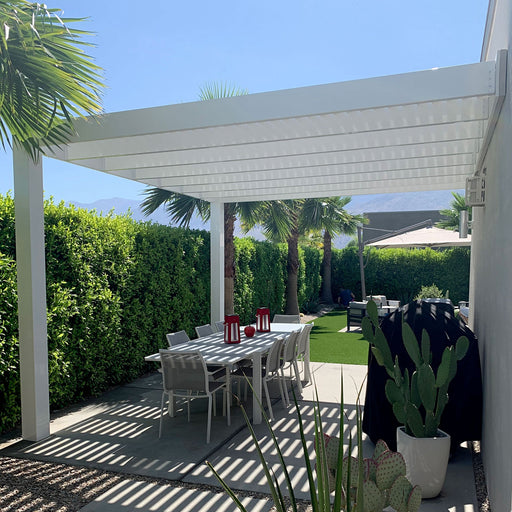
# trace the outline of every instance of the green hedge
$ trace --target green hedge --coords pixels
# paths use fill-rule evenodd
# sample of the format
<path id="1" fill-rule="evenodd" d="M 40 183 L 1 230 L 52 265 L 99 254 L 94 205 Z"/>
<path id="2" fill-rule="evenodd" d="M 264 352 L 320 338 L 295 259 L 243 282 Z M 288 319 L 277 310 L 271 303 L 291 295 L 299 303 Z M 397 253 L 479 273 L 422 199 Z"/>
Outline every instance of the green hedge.
<path id="1" fill-rule="evenodd" d="M 455 248 L 436 251 L 431 249 L 384 249 L 366 248 L 364 253 L 366 290 L 368 295 L 373 294 L 378 295 L 382 294 L 391 299 L 398 299 L 404 304 L 412 300 L 417 294 L 423 285 L 436 284 L 443 292 L 449 291 L 449 296 L 455 304 L 462 300 L 468 300 L 469 294 L 469 276 L 470 254 L 469 248 Z M 350 247 L 345 249 L 333 251 L 333 271 L 332 280 L 334 297 L 342 286 L 349 288 L 355 293 L 357 299 L 361 299 L 361 285 L 358 252 L 356 247 Z"/>
<path id="2" fill-rule="evenodd" d="M 92 212 L 54 203 L 50 200 L 45 202 L 45 224 L 50 404 L 53 410 L 88 396 L 96 395 L 112 386 L 132 380 L 155 366 L 144 363 L 144 356 L 166 345 L 165 336 L 167 332 L 185 329 L 191 337 L 195 336 L 194 326 L 210 322 L 210 298 L 209 233 L 202 231 L 194 231 L 134 221 L 126 216 L 99 216 Z M 0 277 L 2 286 L 0 300 L 0 433 L 12 428 L 20 419 L 19 371 L 14 222 L 14 201 L 9 196 L 0 198 Z M 235 305 L 243 323 L 254 321 L 255 309 L 260 306 L 269 306 L 273 313 L 283 311 L 286 270 L 286 246 L 243 239 L 236 241 L 237 271 Z M 301 249 L 300 300 L 305 303 L 318 295 L 318 253 Z"/>
<path id="3" fill-rule="evenodd" d="M 272 318 L 275 313 L 283 313 L 285 304 L 287 249 L 286 244 L 273 244 L 269 242 L 256 241 L 251 238 L 235 239 L 236 268 L 234 305 L 242 324 L 250 323 L 255 321 L 255 312 L 258 307 L 269 307 Z M 301 310 L 307 310 L 310 305 L 318 302 L 320 287 L 320 273 L 321 255 L 318 250 L 308 247 L 300 247 L 299 254 L 298 298 Z"/>

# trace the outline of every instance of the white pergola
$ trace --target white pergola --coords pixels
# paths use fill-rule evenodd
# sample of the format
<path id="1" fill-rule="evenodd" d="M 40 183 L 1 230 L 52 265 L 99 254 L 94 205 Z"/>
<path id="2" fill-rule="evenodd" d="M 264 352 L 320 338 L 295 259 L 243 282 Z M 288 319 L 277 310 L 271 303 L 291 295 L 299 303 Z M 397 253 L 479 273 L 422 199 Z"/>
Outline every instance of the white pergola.
<path id="1" fill-rule="evenodd" d="M 230 202 L 465 188 L 465 178 L 473 175 L 482 165 L 505 94 L 506 51 L 501 50 L 495 61 L 369 79 L 107 114 L 96 120 L 78 120 L 75 125 L 77 134 L 64 148 L 52 148 L 56 158 L 93 169 L 206 200 L 211 202 L 211 321 L 223 318 L 224 297 L 223 238 L 223 205 Z M 34 164 L 20 151 L 14 157 L 22 396 L 23 437 L 36 441 L 49 435 L 49 422 L 42 193 L 42 163 Z"/>

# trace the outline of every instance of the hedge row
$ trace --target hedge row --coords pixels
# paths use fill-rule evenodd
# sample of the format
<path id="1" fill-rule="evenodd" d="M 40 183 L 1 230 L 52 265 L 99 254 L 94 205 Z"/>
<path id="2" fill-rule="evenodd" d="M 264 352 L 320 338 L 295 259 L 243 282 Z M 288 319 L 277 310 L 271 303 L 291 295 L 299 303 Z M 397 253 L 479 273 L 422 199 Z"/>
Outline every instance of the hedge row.
<path id="1" fill-rule="evenodd" d="M 95 396 L 111 386 L 132 380 L 154 367 L 144 362 L 144 356 L 165 346 L 165 333 L 184 329 L 194 337 L 194 326 L 210 322 L 210 300 L 209 233 L 202 231 L 193 231 L 134 221 L 126 216 L 99 216 L 92 212 L 47 201 L 45 205 L 45 231 L 47 274 L 47 299 L 50 402 L 53 410 L 88 396 Z M 14 201 L 8 196 L 0 199 L 0 432 L 10 429 L 19 421 L 20 412 L 14 219 Z M 253 321 L 256 307 L 268 305 L 273 313 L 282 311 L 285 285 L 286 246 L 244 239 L 236 241 L 237 273 L 235 303 L 243 324 Z M 300 303 L 310 302 L 310 296 L 318 297 L 318 253 L 301 249 Z"/>
<path id="2" fill-rule="evenodd" d="M 437 251 L 430 249 L 385 249 L 365 248 L 364 256 L 365 268 L 365 278 L 367 294 L 384 295 L 391 299 L 398 299 L 404 304 L 412 300 L 424 285 L 437 285 L 444 293 L 448 292 L 450 298 L 455 304 L 469 298 L 469 278 L 470 252 L 469 248 L 461 247 Z M 361 284 L 358 252 L 356 247 L 350 247 L 345 249 L 333 251 L 333 293 L 337 294 L 342 286 L 351 289 L 359 300 L 361 296 Z"/>

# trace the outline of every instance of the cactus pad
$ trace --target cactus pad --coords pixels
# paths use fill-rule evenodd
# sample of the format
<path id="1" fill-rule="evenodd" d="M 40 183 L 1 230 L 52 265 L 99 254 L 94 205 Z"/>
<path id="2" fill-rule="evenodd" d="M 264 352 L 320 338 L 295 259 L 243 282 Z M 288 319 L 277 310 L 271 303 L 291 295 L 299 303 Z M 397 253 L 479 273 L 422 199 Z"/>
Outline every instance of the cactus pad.
<path id="1" fill-rule="evenodd" d="M 376 485 L 373 481 L 365 481 L 363 485 L 364 507 L 364 512 L 381 512 L 385 504 L 385 499 L 383 495 L 379 490 Z"/>
<path id="2" fill-rule="evenodd" d="M 385 441 L 381 439 L 379 439 L 376 444 L 375 447 L 373 455 L 373 459 L 376 461 L 382 453 L 389 450 L 389 449 Z"/>
<path id="3" fill-rule="evenodd" d="M 330 436 L 324 433 L 324 438 L 326 457 L 327 466 L 330 468 L 335 469 L 337 465 L 338 460 L 339 442 L 339 437 Z"/>
<path id="4" fill-rule="evenodd" d="M 408 503 L 411 493 L 413 489 L 411 485 L 405 476 L 400 476 L 393 484 L 390 490 L 389 497 L 389 502 L 390 506 L 394 508 L 398 512 L 408 512 Z"/>
<path id="5" fill-rule="evenodd" d="M 400 453 L 389 451 L 383 454 L 382 454 L 377 463 L 376 480 L 376 484 L 380 490 L 389 489 L 397 478 L 406 474 L 406 466 L 404 458 Z"/>
<path id="6" fill-rule="evenodd" d="M 422 499 L 422 491 L 420 486 L 416 485 L 412 490 L 409 496 L 407 507 L 407 512 L 417 512 L 420 507 Z"/>

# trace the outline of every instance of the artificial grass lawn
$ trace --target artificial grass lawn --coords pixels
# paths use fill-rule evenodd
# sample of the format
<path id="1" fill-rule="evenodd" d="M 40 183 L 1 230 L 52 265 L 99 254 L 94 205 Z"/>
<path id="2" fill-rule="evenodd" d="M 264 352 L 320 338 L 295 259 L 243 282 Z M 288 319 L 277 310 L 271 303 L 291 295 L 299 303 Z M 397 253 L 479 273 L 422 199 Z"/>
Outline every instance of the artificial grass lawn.
<path id="1" fill-rule="evenodd" d="M 339 330 L 346 326 L 347 320 L 347 316 L 346 311 L 334 310 L 327 314 L 314 320 L 314 327 L 311 332 L 310 339 L 310 355 L 311 361 L 320 362 L 366 365 L 368 360 L 368 342 L 364 340 L 361 333 L 340 333 Z"/>

